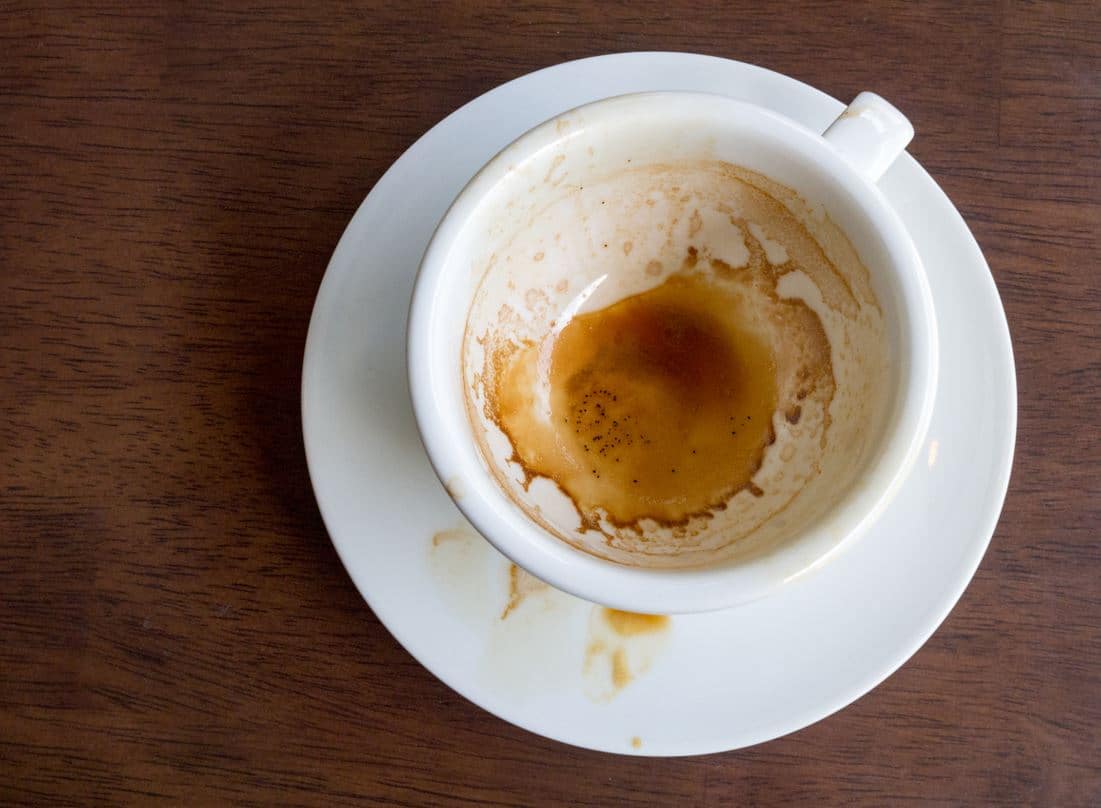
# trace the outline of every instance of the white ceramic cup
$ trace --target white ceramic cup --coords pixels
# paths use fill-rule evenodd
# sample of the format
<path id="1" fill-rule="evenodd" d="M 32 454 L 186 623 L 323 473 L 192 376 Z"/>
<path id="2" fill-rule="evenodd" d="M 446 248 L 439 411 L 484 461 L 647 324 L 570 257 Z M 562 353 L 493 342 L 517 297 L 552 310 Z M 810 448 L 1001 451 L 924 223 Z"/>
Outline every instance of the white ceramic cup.
<path id="1" fill-rule="evenodd" d="M 874 94 L 862 93 L 822 135 L 770 111 L 726 97 L 695 93 L 646 93 L 606 99 L 572 110 L 527 132 L 490 161 L 461 192 L 440 223 L 422 259 L 409 317 L 407 360 L 414 410 L 424 444 L 435 470 L 466 517 L 495 546 L 518 565 L 556 587 L 593 602 L 636 612 L 672 614 L 714 610 L 754 600 L 821 564 L 865 532 L 893 498 L 916 458 L 931 416 L 937 376 L 935 318 L 925 272 L 908 233 L 875 183 L 914 136 L 911 125 L 895 108 Z M 509 464 L 509 449 L 499 438 L 479 439 L 474 430 L 487 428 L 468 412 L 470 386 L 477 373 L 464 353 L 473 303 L 499 249 L 531 230 L 579 227 L 578 223 L 545 220 L 551 201 L 627 162 L 635 166 L 690 160 L 718 160 L 744 167 L 791 188 L 811 210 L 822 212 L 843 232 L 866 268 L 882 314 L 885 360 L 883 406 L 851 479 L 831 490 L 827 479 L 808 499 L 803 518 L 773 530 L 774 538 L 755 553 L 715 553 L 710 561 L 683 568 L 634 564 L 629 552 L 608 559 L 552 532 L 530 516 L 562 505 L 538 500 L 547 487 L 500 484 Z M 563 317 L 560 300 L 550 301 L 550 317 Z M 586 304 L 574 291 L 573 305 Z"/>

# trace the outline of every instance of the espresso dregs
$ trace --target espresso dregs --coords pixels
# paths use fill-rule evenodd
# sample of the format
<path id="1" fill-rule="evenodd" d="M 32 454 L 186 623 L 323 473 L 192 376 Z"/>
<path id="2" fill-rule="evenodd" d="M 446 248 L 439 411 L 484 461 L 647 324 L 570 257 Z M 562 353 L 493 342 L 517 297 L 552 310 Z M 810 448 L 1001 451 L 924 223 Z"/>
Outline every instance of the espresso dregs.
<path id="1" fill-rule="evenodd" d="M 822 494 L 841 490 L 859 469 L 885 409 L 887 362 L 882 314 L 862 263 L 841 231 L 784 187 L 746 169 L 715 161 L 629 168 L 601 181 L 567 189 L 490 255 L 469 315 L 462 353 L 468 412 L 483 456 L 498 482 L 525 513 L 559 538 L 598 556 L 634 565 L 688 566 L 759 553 L 822 512 Z"/>

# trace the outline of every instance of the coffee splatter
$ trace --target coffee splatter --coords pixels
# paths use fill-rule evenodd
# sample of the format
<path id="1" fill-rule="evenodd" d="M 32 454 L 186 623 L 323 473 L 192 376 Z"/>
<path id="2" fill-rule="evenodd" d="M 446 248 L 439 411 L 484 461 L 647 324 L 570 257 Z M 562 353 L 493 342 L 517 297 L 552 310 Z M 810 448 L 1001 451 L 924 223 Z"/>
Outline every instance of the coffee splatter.
<path id="1" fill-rule="evenodd" d="M 594 701 L 610 701 L 639 677 L 648 671 L 667 640 L 670 618 L 662 615 L 639 614 L 603 607 L 594 607 L 591 616 L 583 671 L 586 679 L 587 693 Z"/>
<path id="2" fill-rule="evenodd" d="M 496 687 L 521 690 L 540 680 L 547 687 L 580 685 L 586 697 L 596 702 L 608 702 L 645 675 L 662 652 L 670 634 L 671 619 L 667 616 L 635 613 L 593 605 L 558 590 L 499 555 L 474 529 L 464 525 L 434 533 L 430 543 L 430 564 L 449 617 L 459 618 L 476 630 L 489 630 L 482 668 Z M 507 588 L 503 599 L 499 588 L 503 579 Z"/>
<path id="3" fill-rule="evenodd" d="M 499 619 L 504 620 L 530 596 L 550 589 L 549 585 L 540 579 L 513 563 L 510 563 L 508 572 L 509 578 L 509 590 L 508 601 Z"/>
<path id="4" fill-rule="evenodd" d="M 447 542 L 464 542 L 479 538 L 468 530 L 464 528 L 458 528 L 439 531 L 433 535 L 432 542 L 433 547 L 438 547 Z"/>

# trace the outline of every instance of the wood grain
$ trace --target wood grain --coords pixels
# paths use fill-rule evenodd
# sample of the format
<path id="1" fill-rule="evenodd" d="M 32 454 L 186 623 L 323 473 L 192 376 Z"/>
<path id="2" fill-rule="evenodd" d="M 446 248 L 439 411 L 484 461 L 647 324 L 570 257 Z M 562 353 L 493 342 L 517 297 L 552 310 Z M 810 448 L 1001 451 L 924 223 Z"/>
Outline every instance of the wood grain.
<path id="1" fill-rule="evenodd" d="M 1101 805 L 1101 440 L 1101 296 L 1097 281 L 1101 203 L 1101 31 L 1095 3 L 1012 2 L 717 4 L 712 10 L 671 0 L 624 3 L 188 3 L 135 0 L 124 3 L 0 3 L 0 707 L 0 803 L 53 805 L 148 803 L 332 805 L 739 805 L 771 803 Z M 436 681 L 396 644 L 361 601 L 332 551 L 309 490 L 300 438 L 298 381 L 308 315 L 330 251 L 365 192 L 412 141 L 452 109 L 504 80 L 564 60 L 613 50 L 695 50 L 762 64 L 845 98 L 870 87 L 903 105 L 921 135 L 911 148 L 962 210 L 986 253 L 1003 296 L 1015 344 L 1020 388 L 1020 427 L 1014 475 L 1001 524 L 975 580 L 943 627 L 904 668 L 854 706 L 802 732 L 748 751 L 657 762 L 583 752 L 529 735 L 477 709 Z"/>

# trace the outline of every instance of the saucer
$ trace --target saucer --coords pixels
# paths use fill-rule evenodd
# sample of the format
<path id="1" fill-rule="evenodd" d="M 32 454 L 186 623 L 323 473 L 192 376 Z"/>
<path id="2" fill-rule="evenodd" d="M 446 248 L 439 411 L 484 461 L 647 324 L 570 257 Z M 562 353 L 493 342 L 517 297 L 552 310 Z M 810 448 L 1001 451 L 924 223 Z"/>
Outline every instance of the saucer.
<path id="1" fill-rule="evenodd" d="M 909 230 L 927 268 L 941 338 L 940 376 L 933 418 L 919 462 L 890 507 L 868 534 L 816 572 L 793 581 L 772 597 L 727 611 L 643 621 L 602 609 L 554 590 L 512 566 L 469 527 L 429 467 L 413 419 L 404 367 L 406 314 L 417 266 L 436 223 L 472 174 L 505 145 L 536 124 L 588 101 L 629 92 L 671 89 L 723 93 L 772 109 L 821 132 L 845 105 L 800 82 L 760 68 L 719 58 L 673 53 L 627 53 L 592 58 L 547 68 L 498 87 L 451 114 L 411 146 L 374 186 L 337 244 L 315 304 L 305 351 L 302 400 L 306 452 L 316 498 L 335 547 L 362 596 L 400 643 L 443 682 L 484 709 L 527 730 L 573 745 L 612 752 L 664 756 L 719 752 L 767 741 L 818 721 L 868 692 L 909 658 L 943 621 L 972 577 L 993 533 L 1008 483 L 1016 429 L 1015 373 L 1005 315 L 986 262 L 962 218 L 934 181 L 909 154 L 899 159 L 879 184 Z"/>

